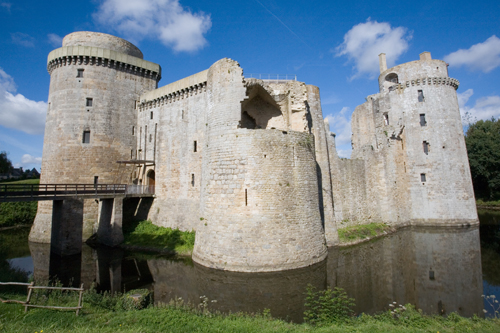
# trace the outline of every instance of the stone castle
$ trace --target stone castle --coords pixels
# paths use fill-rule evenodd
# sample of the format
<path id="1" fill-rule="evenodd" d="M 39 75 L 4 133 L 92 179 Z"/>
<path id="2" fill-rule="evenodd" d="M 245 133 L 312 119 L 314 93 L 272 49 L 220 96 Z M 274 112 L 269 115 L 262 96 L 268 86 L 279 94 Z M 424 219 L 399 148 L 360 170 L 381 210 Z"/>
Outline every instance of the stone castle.
<path id="1" fill-rule="evenodd" d="M 84 241 L 97 233 L 104 243 L 115 245 L 122 240 L 121 218 L 125 211 L 141 214 L 160 226 L 197 231 L 192 260 L 204 266 L 235 271 L 272 271 L 299 268 L 325 260 L 328 246 L 338 245 L 337 228 L 380 221 L 393 226 L 415 225 L 464 227 L 478 224 L 475 202 L 456 92 L 458 81 L 448 77 L 447 64 L 424 51 L 418 60 L 387 69 L 385 55 L 380 55 L 379 93 L 367 97 L 366 102 L 356 108 L 352 117 L 352 159 L 338 158 L 334 135 L 323 118 L 318 88 L 295 80 L 263 80 L 244 77 L 238 62 L 222 58 L 206 70 L 159 88 L 161 66 L 145 60 L 137 47 L 119 37 L 93 32 L 75 32 L 64 37 L 62 47 L 49 53 L 47 67 L 51 76 L 43 154 L 41 183 L 98 184 L 130 184 L 154 186 L 154 199 L 131 200 L 116 198 L 112 202 L 111 223 L 105 227 L 98 222 L 106 208 L 103 200 L 64 200 L 64 209 L 54 213 L 56 202 L 40 202 L 30 241 L 48 242 L 58 234 L 72 234 Z M 78 219 L 78 225 L 53 220 L 53 214 L 64 220 Z"/>

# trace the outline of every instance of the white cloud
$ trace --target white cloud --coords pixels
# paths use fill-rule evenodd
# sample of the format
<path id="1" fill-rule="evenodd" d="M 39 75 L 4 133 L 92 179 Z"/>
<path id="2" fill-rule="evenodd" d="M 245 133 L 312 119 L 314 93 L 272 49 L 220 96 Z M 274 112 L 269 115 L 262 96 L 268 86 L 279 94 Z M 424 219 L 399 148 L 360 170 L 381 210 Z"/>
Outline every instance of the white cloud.
<path id="1" fill-rule="evenodd" d="M 14 33 L 11 33 L 11 38 L 13 43 L 26 47 L 35 47 L 35 39 L 29 35 L 24 33 L 18 32 Z"/>
<path id="2" fill-rule="evenodd" d="M 464 125 L 465 126 L 478 120 L 488 120 L 492 118 L 500 118 L 500 96 L 496 95 L 492 96 L 481 97 L 476 100 L 474 106 L 468 106 L 466 105 L 473 93 L 473 89 L 469 89 L 464 92 L 457 94 L 459 103 L 460 111 Z"/>
<path id="3" fill-rule="evenodd" d="M 48 40 L 51 45 L 55 47 L 60 47 L 62 46 L 62 42 L 63 38 L 56 34 L 51 33 L 46 36 L 48 36 Z"/>
<path id="4" fill-rule="evenodd" d="M 336 48 L 337 56 L 346 55 L 350 61 L 354 62 L 354 68 L 356 72 L 351 79 L 361 76 L 363 74 L 367 74 L 372 78 L 376 77 L 379 73 L 379 60 L 378 55 L 381 53 L 386 53 L 388 67 L 392 67 L 397 59 L 408 49 L 408 42 L 412 37 L 411 33 L 408 33 L 407 29 L 403 27 L 392 28 L 389 23 L 384 22 L 380 23 L 369 19 L 365 23 L 361 23 L 355 26 L 344 35 L 344 42 Z"/>
<path id="5" fill-rule="evenodd" d="M 178 0 L 105 0 L 94 15 L 94 19 L 99 23 L 125 35 L 131 41 L 138 42 L 145 38 L 154 38 L 158 39 L 165 45 L 172 48 L 176 51 L 195 51 L 205 46 L 207 42 L 204 36 L 212 26 L 210 16 L 203 13 L 204 12 L 194 13 L 187 9 L 181 6 Z"/>
<path id="6" fill-rule="evenodd" d="M 41 134 L 44 132 L 47 103 L 42 101 L 38 102 L 30 100 L 20 94 L 15 94 L 16 90 L 15 83 L 11 76 L 6 73 L 0 68 L 0 125 L 22 131 L 29 134 Z"/>
<path id="7" fill-rule="evenodd" d="M 337 148 L 337 152 L 340 157 L 350 157 L 351 151 L 352 151 L 351 144 L 351 138 L 352 134 L 351 127 L 351 120 L 352 112 L 349 107 L 343 107 L 340 111 L 334 114 L 331 114 L 326 117 L 330 125 L 330 131 L 336 134 L 335 143 Z"/>
<path id="8" fill-rule="evenodd" d="M 465 66 L 474 71 L 477 70 L 487 73 L 499 66 L 500 66 L 500 39 L 494 35 L 493 35 L 484 42 L 476 44 L 467 49 L 461 49 L 444 57 L 444 60 L 450 64 L 450 66 L 457 66 L 455 67 Z"/>
<path id="9" fill-rule="evenodd" d="M 42 157 L 35 157 L 29 154 L 24 154 L 21 159 L 21 163 L 23 166 L 31 164 L 41 164 L 42 160 Z"/>
<path id="10" fill-rule="evenodd" d="M 1 4 L 0 2 L 0 6 L 6 8 L 9 13 L 10 13 L 10 11 L 12 4 L 10 3 L 6 3 L 2 2 Z"/>

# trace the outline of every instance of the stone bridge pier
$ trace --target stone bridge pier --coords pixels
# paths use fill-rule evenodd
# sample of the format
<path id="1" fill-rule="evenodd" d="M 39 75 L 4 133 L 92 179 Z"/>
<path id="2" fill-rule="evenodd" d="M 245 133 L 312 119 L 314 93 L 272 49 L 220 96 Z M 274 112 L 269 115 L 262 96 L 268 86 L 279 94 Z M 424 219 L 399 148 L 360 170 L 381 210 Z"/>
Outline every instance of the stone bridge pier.
<path id="1" fill-rule="evenodd" d="M 101 199 L 98 202 L 98 210 L 97 217 L 92 223 L 85 219 L 85 204 L 93 204 L 96 200 L 88 200 L 71 198 L 53 201 L 52 218 L 50 223 L 51 235 L 51 250 L 59 255 L 70 255 L 82 252 L 82 244 L 92 236 L 97 236 L 97 242 L 109 246 L 113 247 L 123 242 L 122 222 L 123 214 L 123 197 Z"/>

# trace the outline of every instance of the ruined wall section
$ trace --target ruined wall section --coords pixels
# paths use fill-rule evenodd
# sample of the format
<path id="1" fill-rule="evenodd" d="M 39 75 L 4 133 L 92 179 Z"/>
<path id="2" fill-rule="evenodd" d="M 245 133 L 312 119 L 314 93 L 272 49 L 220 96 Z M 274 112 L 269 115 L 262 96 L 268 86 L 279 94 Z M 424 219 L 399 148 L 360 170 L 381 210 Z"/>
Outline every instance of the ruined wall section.
<path id="1" fill-rule="evenodd" d="M 331 174 L 327 133 L 329 134 L 329 128 L 325 127 L 321 106 L 319 88 L 311 85 L 307 85 L 307 100 L 306 107 L 309 112 L 311 132 L 314 136 L 315 148 L 315 153 L 317 165 L 319 206 L 325 232 L 325 236 L 328 246 L 333 246 L 338 244 L 338 239 L 337 226 L 335 222 Z"/>
<path id="2" fill-rule="evenodd" d="M 203 220 L 198 230 L 193 256 L 194 261 L 208 267 L 238 271 L 272 271 L 304 267 L 323 260 L 327 254 L 318 206 L 318 187 L 313 137 L 307 133 L 288 131 L 238 128 L 242 113 L 241 103 L 246 97 L 246 89 L 243 83 L 242 71 L 237 63 L 229 59 L 223 59 L 211 66 L 208 75 L 208 127 L 207 132 L 208 146 L 204 148 L 202 188 Z"/>
<path id="3" fill-rule="evenodd" d="M 200 222 L 200 197 L 202 169 L 202 157 L 205 146 L 205 132 L 207 127 L 206 110 L 207 103 L 206 84 L 207 75 L 205 71 L 145 94 L 141 95 L 141 102 L 138 108 L 137 146 L 140 147 L 139 158 L 149 160 L 154 160 L 154 166 L 137 168 L 137 174 L 141 183 L 145 184 L 149 181 L 147 176 L 151 169 L 155 171 L 155 190 L 156 198 L 149 212 L 149 218 L 157 225 L 184 230 L 195 230 Z"/>
<path id="4" fill-rule="evenodd" d="M 307 105 L 308 94 L 305 83 L 292 80 L 288 81 L 271 81 L 252 78 L 245 78 L 244 81 L 247 88 L 247 96 L 242 105 L 242 112 L 245 112 L 254 119 L 256 124 L 255 128 L 270 129 L 291 130 L 303 132 L 310 132 L 311 128 L 310 120 L 310 116 Z M 243 122 L 240 127 L 248 128 Z"/>
<path id="5" fill-rule="evenodd" d="M 143 92 L 156 88 L 160 75 L 160 66 L 115 50 L 83 45 L 76 46 L 63 44 L 62 48 L 55 50 L 49 54 L 47 67 L 51 76 L 45 132 L 42 165 L 41 184 L 93 184 L 96 178 L 100 184 L 124 183 L 128 181 L 130 170 L 126 170 L 116 162 L 120 160 L 129 159 L 131 149 L 135 148 L 135 141 L 131 135 L 131 129 L 136 122 L 135 102 Z M 52 202 L 39 202 L 39 208 L 29 240 L 39 242 L 50 242 L 50 228 L 52 216 Z M 78 37 L 81 41 L 90 40 L 102 40 L 111 46 L 115 42 L 125 44 L 122 39 L 109 35 L 77 32 L 70 35 Z M 97 217 L 97 205 L 87 205 L 83 212 L 89 223 Z M 91 234 L 93 227 L 83 226 L 87 231 Z"/>

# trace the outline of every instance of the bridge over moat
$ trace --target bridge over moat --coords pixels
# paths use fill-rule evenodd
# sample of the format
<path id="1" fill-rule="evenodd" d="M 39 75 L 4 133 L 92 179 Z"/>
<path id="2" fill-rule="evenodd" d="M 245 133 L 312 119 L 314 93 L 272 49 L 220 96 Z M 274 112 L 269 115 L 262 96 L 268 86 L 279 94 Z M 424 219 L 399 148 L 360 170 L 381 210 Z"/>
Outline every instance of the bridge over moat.
<path id="1" fill-rule="evenodd" d="M 116 184 L 0 184 L 0 203 L 5 202 L 33 201 L 52 200 L 79 199 L 110 199 L 116 197 L 152 197 L 154 194 L 154 185 L 138 185 Z"/>
<path id="2" fill-rule="evenodd" d="M 41 232 L 47 235 L 53 251 L 61 255 L 75 254 L 81 252 L 83 242 L 92 237 L 99 243 L 110 246 L 115 246 L 123 242 L 123 236 L 122 227 L 124 214 L 124 208 L 128 211 L 139 211 L 141 206 L 147 206 L 151 204 L 154 197 L 155 185 L 101 184 L 0 184 L 0 203 L 38 201 L 43 202 L 52 201 L 51 213 L 47 218 L 45 225 Z M 96 214 L 89 217 L 89 207 L 92 211 L 94 206 Z M 41 208 L 39 203 L 38 214 Z M 127 200 L 125 206 L 123 200 Z"/>

